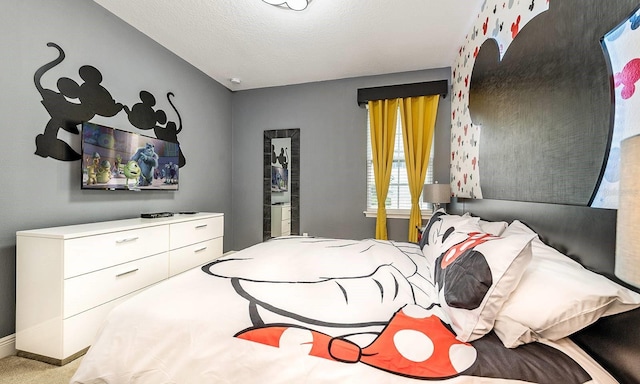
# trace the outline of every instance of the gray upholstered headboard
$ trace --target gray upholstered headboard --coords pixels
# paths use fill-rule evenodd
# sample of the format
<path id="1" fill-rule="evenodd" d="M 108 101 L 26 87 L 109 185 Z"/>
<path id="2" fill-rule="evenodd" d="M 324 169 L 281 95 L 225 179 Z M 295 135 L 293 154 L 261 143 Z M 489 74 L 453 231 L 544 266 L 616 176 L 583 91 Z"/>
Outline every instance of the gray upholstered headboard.
<path id="1" fill-rule="evenodd" d="M 465 199 L 452 202 L 447 208 L 450 213 L 461 214 L 467 211 L 486 220 L 510 222 L 515 219 L 522 221 L 538 233 L 543 241 L 578 261 L 586 267 L 630 288 L 640 292 L 640 289 L 628 286 L 613 276 L 614 266 L 616 226 L 616 210 L 597 209 L 581 206 L 494 200 L 475 200 Z M 604 318 L 570 337 L 598 361 L 621 383 L 640 383 L 640 309 Z"/>

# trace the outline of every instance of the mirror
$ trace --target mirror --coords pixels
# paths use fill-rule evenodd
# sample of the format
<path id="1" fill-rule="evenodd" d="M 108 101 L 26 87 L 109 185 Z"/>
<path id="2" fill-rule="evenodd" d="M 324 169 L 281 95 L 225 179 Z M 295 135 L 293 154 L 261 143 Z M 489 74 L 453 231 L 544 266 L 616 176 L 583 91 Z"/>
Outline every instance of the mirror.
<path id="1" fill-rule="evenodd" d="M 281 130 L 265 130 L 263 146 L 264 150 L 263 157 L 264 172 L 263 177 L 263 241 L 281 235 L 299 235 L 299 203 L 300 169 L 300 129 L 283 129 Z"/>

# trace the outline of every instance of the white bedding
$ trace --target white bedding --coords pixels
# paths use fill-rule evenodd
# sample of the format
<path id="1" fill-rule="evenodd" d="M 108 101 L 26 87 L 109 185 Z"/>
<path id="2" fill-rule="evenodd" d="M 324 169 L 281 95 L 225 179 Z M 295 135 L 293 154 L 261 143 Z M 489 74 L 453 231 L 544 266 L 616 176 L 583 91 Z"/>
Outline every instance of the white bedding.
<path id="1" fill-rule="evenodd" d="M 208 274 L 196 268 L 151 287 L 123 303 L 112 311 L 70 383 L 147 383 L 151 384 L 172 383 L 188 384 L 215 383 L 415 383 L 424 381 L 404 372 L 390 372 L 365 362 L 344 362 L 308 355 L 314 346 L 309 343 L 312 331 L 343 338 L 367 351 L 367 347 L 389 323 L 396 312 L 441 316 L 438 306 L 431 306 L 437 299 L 428 265 L 417 245 L 370 240 L 360 241 L 292 237 L 276 239 L 224 257 L 216 264 L 207 268 Z M 551 344 L 574 358 L 597 383 L 616 383 L 609 375 L 567 338 Z M 277 347 L 241 339 L 235 335 L 257 325 L 261 327 L 281 325 L 287 328 Z M 409 339 L 394 338 L 398 350 L 405 343 L 404 355 L 416 361 L 429 359 L 435 348 L 416 333 L 405 333 Z M 460 373 L 473 367 L 476 349 L 465 342 L 456 346 L 460 353 L 449 352 L 453 366 Z M 465 375 L 445 378 L 446 383 L 513 383 L 522 381 Z"/>

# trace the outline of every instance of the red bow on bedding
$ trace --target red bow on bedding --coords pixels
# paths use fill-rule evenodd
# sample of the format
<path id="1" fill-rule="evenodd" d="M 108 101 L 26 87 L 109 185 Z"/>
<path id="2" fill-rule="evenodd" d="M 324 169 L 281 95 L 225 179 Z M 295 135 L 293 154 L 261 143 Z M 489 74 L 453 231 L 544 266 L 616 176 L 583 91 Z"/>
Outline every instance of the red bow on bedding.
<path id="1" fill-rule="evenodd" d="M 474 248 L 479 245 L 491 240 L 500 239 L 500 238 L 489 234 L 477 232 L 469 233 L 467 239 L 453 246 L 445 253 L 441 263 L 441 268 L 445 268 L 451 264 L 460 256 L 466 251 Z"/>
<path id="2" fill-rule="evenodd" d="M 360 362 L 385 371 L 404 376 L 427 379 L 432 378 L 445 378 L 455 376 L 467 369 L 476 361 L 477 353 L 472 345 L 458 341 L 436 316 L 430 314 L 421 307 L 411 306 L 402 309 L 394 315 L 389 323 L 372 344 L 362 348 L 350 341 L 340 337 L 332 337 L 323 333 L 295 326 L 268 326 L 248 329 L 237 334 L 236 337 L 276 347 L 283 348 L 292 344 L 309 346 L 309 355 L 347 363 L 355 363 Z"/>

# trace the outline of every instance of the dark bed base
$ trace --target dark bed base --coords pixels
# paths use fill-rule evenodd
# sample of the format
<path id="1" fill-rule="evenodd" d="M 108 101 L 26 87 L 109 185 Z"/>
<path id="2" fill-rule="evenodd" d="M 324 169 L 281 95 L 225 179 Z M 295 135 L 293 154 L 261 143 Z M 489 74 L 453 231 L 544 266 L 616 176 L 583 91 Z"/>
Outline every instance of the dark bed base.
<path id="1" fill-rule="evenodd" d="M 615 253 L 616 218 L 617 211 L 579 206 L 495 200 L 481 200 L 459 199 L 448 206 L 448 212 L 456 214 L 469 212 L 486 220 L 510 222 L 515 219 L 522 221 L 538 233 L 543 241 L 578 261 L 586 267 L 636 291 L 640 292 L 639 288 L 631 287 L 613 276 Z M 621 383 L 640 383 L 640 309 L 604 318 L 570 337 L 599 362 Z"/>

